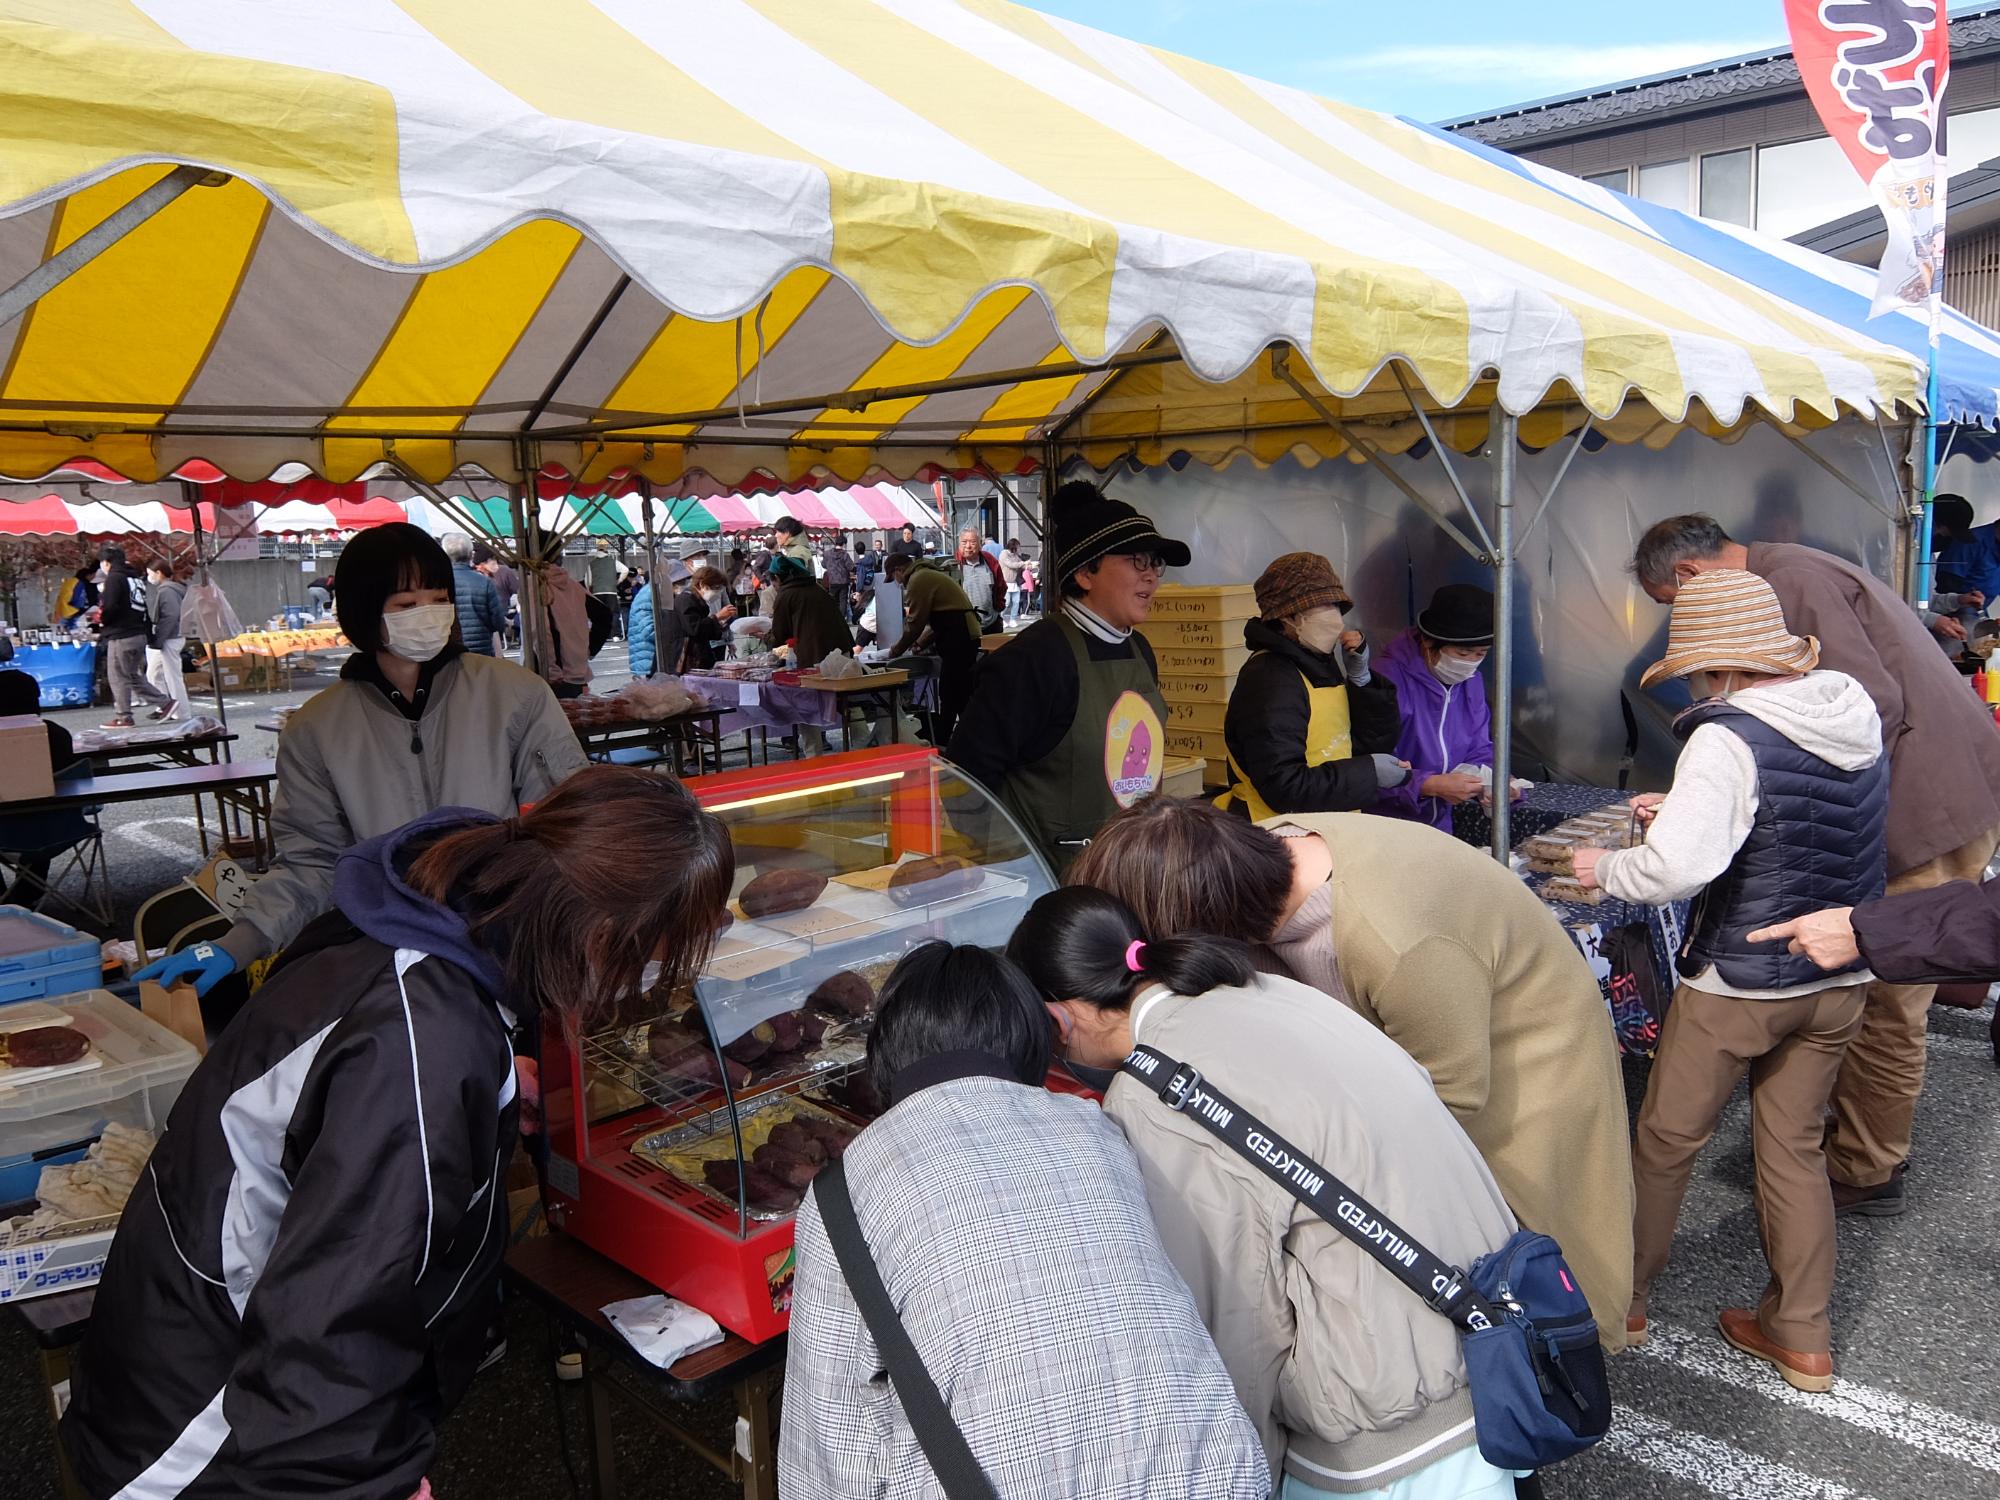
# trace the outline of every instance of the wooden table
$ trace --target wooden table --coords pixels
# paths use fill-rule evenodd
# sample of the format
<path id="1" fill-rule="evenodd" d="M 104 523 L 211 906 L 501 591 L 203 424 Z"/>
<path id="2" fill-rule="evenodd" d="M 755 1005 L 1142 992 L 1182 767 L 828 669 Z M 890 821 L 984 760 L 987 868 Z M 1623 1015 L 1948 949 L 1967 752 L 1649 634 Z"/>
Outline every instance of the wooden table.
<path id="1" fill-rule="evenodd" d="M 891 727 L 892 743 L 900 743 L 899 693 L 912 681 L 910 672 L 893 669 L 868 673 L 858 677 L 828 678 L 810 674 L 800 676 L 798 686 L 832 695 L 844 740 L 851 744 L 852 723 L 856 720 L 865 726 L 872 711 L 886 709 Z"/>
<path id="2" fill-rule="evenodd" d="M 712 756 L 713 769 L 720 772 L 723 752 L 720 723 L 725 709 L 697 705 L 662 720 L 629 720 L 599 725 L 572 725 L 586 754 L 595 760 L 615 750 L 636 749 L 671 752 L 675 776 L 686 777 L 685 753 L 692 752 L 695 775 L 707 773 Z"/>
<path id="3" fill-rule="evenodd" d="M 776 1394 L 780 1391 L 787 1340 L 781 1337 L 756 1345 L 731 1334 L 718 1346 L 687 1356 L 663 1372 L 640 1357 L 600 1312 L 604 1305 L 656 1293 L 657 1288 L 560 1231 L 513 1245 L 502 1261 L 505 1281 L 554 1317 L 562 1328 L 582 1339 L 592 1490 L 595 1500 L 616 1500 L 619 1493 L 611 1428 L 613 1391 L 633 1404 L 690 1451 L 740 1484 L 744 1500 L 776 1500 Z M 733 1393 L 737 1415 L 735 1446 L 726 1454 L 692 1432 L 665 1404 L 700 1401 L 725 1390 Z"/>
<path id="4" fill-rule="evenodd" d="M 67 1403 L 71 1364 L 70 1350 L 83 1339 L 94 1305 L 94 1287 L 6 1304 L 34 1338 L 52 1419 L 59 1418 Z M 62 1500 L 87 1500 L 72 1472 L 59 1439 L 57 1443 L 57 1488 Z"/>
<path id="5" fill-rule="evenodd" d="M 86 810 L 108 804 L 166 799 L 187 794 L 195 799 L 202 855 L 209 854 L 208 830 L 200 812 L 203 796 L 216 796 L 224 838 L 230 836 L 232 810 L 246 817 L 260 869 L 272 854 L 271 801 L 276 772 L 273 760 L 254 760 L 117 772 L 62 781 L 53 796 L 0 803 L 0 811 L 15 813 Z"/>

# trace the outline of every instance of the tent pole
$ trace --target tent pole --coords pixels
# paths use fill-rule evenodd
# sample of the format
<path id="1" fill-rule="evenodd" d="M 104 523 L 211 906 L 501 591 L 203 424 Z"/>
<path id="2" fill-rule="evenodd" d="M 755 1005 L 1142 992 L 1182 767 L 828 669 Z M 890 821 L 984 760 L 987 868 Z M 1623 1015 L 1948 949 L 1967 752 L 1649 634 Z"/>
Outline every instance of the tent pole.
<path id="1" fill-rule="evenodd" d="M 182 480 L 182 487 L 188 503 L 195 560 L 195 578 L 197 585 L 206 585 L 210 580 L 204 545 L 204 533 L 199 510 L 198 487 L 194 482 Z M 229 725 L 224 697 L 220 660 L 213 641 L 208 641 L 209 667 L 218 718 L 226 734 Z M 230 745 L 225 739 L 220 749 L 224 761 L 232 760 Z"/>
<path id="2" fill-rule="evenodd" d="M 1399 365 L 1393 359 L 1388 366 L 1411 411 L 1421 426 L 1453 489 L 1458 496 L 1474 531 L 1487 552 L 1494 553 L 1497 549 L 1452 462 L 1449 451 L 1438 435 L 1430 419 Z"/>
<path id="3" fill-rule="evenodd" d="M 661 650 L 666 640 L 663 588 L 671 592 L 671 581 L 663 577 L 657 549 L 653 519 L 653 497 L 651 481 L 642 474 L 637 477 L 641 501 L 641 514 L 648 567 L 648 588 L 654 627 L 655 655 L 654 669 L 656 674 L 662 670 Z"/>
<path id="4" fill-rule="evenodd" d="M 1904 569 L 1900 579 L 1904 596 L 1913 608 L 1920 607 L 1927 595 L 1924 559 L 1919 556 L 1924 517 L 1924 463 L 1923 446 L 1931 439 L 1925 418 L 1919 416 L 1912 418 L 1906 460 L 1911 484 L 1910 499 L 1898 530 L 1898 550 L 1902 553 Z"/>
<path id="5" fill-rule="evenodd" d="M 0 327 L 5 327 L 26 313 L 38 300 L 194 187 L 210 179 L 226 182 L 227 178 L 209 168 L 183 165 L 172 171 L 0 293 Z"/>
<path id="6" fill-rule="evenodd" d="M 1513 710 L 1514 602 L 1515 571 L 1513 514 L 1518 460 L 1518 417 L 1501 411 L 1498 429 L 1500 443 L 1498 488 L 1496 493 L 1495 618 L 1494 662 L 1495 716 L 1492 812 L 1493 855 L 1504 864 L 1511 854 L 1511 793 Z"/>
<path id="7" fill-rule="evenodd" d="M 534 493 L 531 481 L 527 486 L 510 484 L 508 497 L 517 552 L 521 560 L 519 594 L 524 665 L 546 678 L 543 666 L 540 581 L 537 572 L 540 562 L 538 501 L 524 502 L 524 494 Z"/>

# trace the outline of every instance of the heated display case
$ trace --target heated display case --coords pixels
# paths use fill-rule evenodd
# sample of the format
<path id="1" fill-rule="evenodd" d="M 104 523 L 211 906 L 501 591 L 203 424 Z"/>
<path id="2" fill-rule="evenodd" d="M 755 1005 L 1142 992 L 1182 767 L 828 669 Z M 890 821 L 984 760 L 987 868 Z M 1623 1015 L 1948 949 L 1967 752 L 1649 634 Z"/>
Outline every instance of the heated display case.
<path id="1" fill-rule="evenodd" d="M 1032 901 L 1054 887 L 1048 869 L 1004 809 L 974 782 L 926 749 L 865 750 L 699 779 L 689 785 L 730 830 L 737 866 L 726 928 L 691 992 L 647 995 L 636 1018 L 573 1040 L 551 1021 L 543 1034 L 541 1072 L 549 1134 L 548 1193 L 551 1222 L 751 1340 L 769 1339 L 787 1328 L 792 1274 L 792 1215 L 815 1171 L 880 1109 L 862 1069 L 874 1004 L 884 980 L 903 953 L 929 940 L 1002 947 Z"/>

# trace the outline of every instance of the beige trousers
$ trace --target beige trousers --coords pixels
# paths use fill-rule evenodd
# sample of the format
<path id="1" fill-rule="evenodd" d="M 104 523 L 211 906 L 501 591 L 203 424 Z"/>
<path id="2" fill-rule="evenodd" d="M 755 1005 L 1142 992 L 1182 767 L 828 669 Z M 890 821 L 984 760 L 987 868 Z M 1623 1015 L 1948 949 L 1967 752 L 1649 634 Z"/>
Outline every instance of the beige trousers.
<path id="1" fill-rule="evenodd" d="M 1665 1267 L 1695 1157 L 1709 1139 L 1740 1077 L 1750 1074 L 1756 1210 L 1770 1281 L 1761 1301 L 1760 1323 L 1767 1336 L 1786 1349 L 1830 1353 L 1829 1305 L 1835 1269 L 1835 1216 L 1822 1148 L 1824 1110 L 1845 1050 L 1862 1025 L 1865 985 L 1846 985 L 1791 1000 L 1742 1000 L 1682 987 L 1673 996 L 1635 1132 L 1633 1166 L 1635 1194 L 1633 1314 L 1645 1316 L 1650 1286 Z"/>
<path id="2" fill-rule="evenodd" d="M 1832 1178 L 1855 1188 L 1885 1184 L 1909 1156 L 1915 1111 L 1925 1072 L 1927 1016 L 1936 985 L 1900 985 L 1877 981 L 1869 986 L 1862 1030 L 1847 1051 L 1833 1095 L 1833 1125 L 1826 1142 L 1827 1165 Z M 1988 830 L 1958 849 L 1889 879 L 1886 894 L 1928 889 L 1956 880 L 1980 881 L 2000 841 L 2000 830 Z"/>

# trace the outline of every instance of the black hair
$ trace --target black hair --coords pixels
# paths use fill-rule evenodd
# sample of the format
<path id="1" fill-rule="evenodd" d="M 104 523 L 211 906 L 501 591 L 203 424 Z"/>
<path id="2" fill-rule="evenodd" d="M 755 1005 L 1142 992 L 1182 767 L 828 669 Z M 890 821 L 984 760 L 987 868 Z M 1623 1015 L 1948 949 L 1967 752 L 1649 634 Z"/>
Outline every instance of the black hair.
<path id="1" fill-rule="evenodd" d="M 472 563 L 476 567 L 495 560 L 497 556 L 485 542 L 475 542 L 472 551 Z"/>
<path id="2" fill-rule="evenodd" d="M 773 524 L 773 531 L 777 533 L 794 536 L 803 535 L 806 529 L 803 523 L 793 516 L 786 514 L 779 517 Z"/>
<path id="3" fill-rule="evenodd" d="M 863 540 L 857 540 L 854 544 L 854 551 L 857 556 L 866 556 L 869 550 L 869 546 L 867 542 Z"/>
<path id="4" fill-rule="evenodd" d="M 17 669 L 0 671 L 0 717 L 39 715 L 41 708 L 41 690 L 38 680 L 28 673 Z"/>
<path id="5" fill-rule="evenodd" d="M 1933 498 L 1933 524 L 1934 530 L 1941 525 L 1949 529 L 1954 540 L 1963 539 L 1973 529 L 1974 513 L 1970 503 L 1961 496 L 1951 493 L 1942 493 Z"/>
<path id="6" fill-rule="evenodd" d="M 101 549 L 99 555 L 101 561 L 110 563 L 121 568 L 127 563 L 127 553 L 123 547 L 113 544 L 106 544 Z"/>
<path id="7" fill-rule="evenodd" d="M 1629 569 L 1643 587 L 1664 589 L 1675 585 L 1674 568 L 1683 561 L 1709 561 L 1718 556 L 1733 540 L 1715 518 L 1702 514 L 1690 514 L 1669 518 L 1657 523 L 1642 536 Z"/>
<path id="8" fill-rule="evenodd" d="M 452 563 L 438 542 L 420 528 L 408 523 L 390 523 L 359 532 L 342 550 L 333 577 L 337 620 L 344 635 L 357 651 L 372 654 L 383 649 L 382 616 L 385 603 L 393 594 L 415 589 L 441 589 L 454 599 Z"/>
<path id="9" fill-rule="evenodd" d="M 894 1104 L 896 1076 L 916 1063 L 948 1052 L 977 1051 L 997 1057 L 1020 1083 L 1040 1086 L 1052 1061 L 1052 1022 L 1029 978 L 1006 959 L 983 948 L 932 941 L 905 953 L 883 985 L 867 1052 L 868 1076 L 885 1102 Z"/>
<path id="10" fill-rule="evenodd" d="M 892 580 L 900 573 L 908 571 L 915 564 L 915 559 L 908 554 L 900 553 L 892 553 L 885 559 L 883 571 L 884 575 Z"/>
<path id="11" fill-rule="evenodd" d="M 1258 970 L 1251 948 L 1238 940 L 1192 932 L 1165 939 L 1149 938 L 1132 910 L 1110 893 L 1086 886 L 1068 886 L 1045 895 L 1035 902 L 1009 939 L 1008 957 L 1022 968 L 1047 1000 L 1080 999 L 1103 1010 L 1125 1010 L 1137 985 L 1153 980 L 1184 996 L 1198 996 L 1213 989 L 1248 984 Z"/>
<path id="12" fill-rule="evenodd" d="M 907 531 L 914 532 L 918 529 L 914 523 L 906 520 L 902 525 L 900 529 Z"/>

